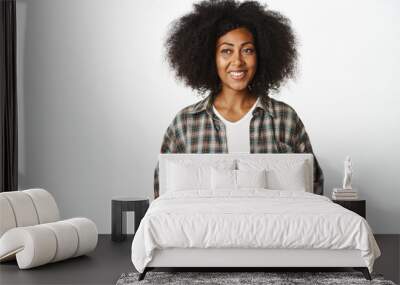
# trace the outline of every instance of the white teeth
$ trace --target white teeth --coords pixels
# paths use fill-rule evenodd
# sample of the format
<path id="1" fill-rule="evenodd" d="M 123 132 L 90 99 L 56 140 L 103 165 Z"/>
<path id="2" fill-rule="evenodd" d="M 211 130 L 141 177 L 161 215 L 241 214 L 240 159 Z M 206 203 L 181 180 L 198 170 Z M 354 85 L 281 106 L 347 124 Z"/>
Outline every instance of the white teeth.
<path id="1" fill-rule="evenodd" d="M 245 73 L 244 71 L 239 71 L 241 72 L 229 72 L 231 76 L 235 79 L 239 79 L 243 77 L 244 77 Z"/>

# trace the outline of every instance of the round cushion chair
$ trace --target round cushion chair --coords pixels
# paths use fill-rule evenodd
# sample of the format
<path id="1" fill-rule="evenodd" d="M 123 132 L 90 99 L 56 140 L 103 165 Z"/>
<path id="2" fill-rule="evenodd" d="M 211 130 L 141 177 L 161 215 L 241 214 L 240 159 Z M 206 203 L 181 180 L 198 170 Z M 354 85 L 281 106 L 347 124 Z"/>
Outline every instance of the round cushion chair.
<path id="1" fill-rule="evenodd" d="M 74 218 L 60 221 L 59 211 L 56 203 L 52 195 L 47 191 L 43 189 L 28 189 L 30 190 L 5 192 L 0 193 L 0 262 L 16 259 L 20 269 L 26 269 L 83 255 L 95 249 L 98 241 L 98 233 L 96 225 L 90 220 L 86 218 Z"/>

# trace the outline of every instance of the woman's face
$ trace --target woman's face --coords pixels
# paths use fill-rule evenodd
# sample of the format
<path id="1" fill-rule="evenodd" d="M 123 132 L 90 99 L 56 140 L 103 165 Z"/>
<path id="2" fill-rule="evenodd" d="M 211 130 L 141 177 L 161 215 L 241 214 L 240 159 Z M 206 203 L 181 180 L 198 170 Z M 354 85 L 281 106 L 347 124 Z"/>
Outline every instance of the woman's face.
<path id="1" fill-rule="evenodd" d="M 241 91 L 246 89 L 256 73 L 257 63 L 256 51 L 253 36 L 246 28 L 239 28 L 232 30 L 222 36 L 217 40 L 216 55 L 216 60 L 217 72 L 222 84 L 222 90 L 227 89 L 234 91 Z"/>

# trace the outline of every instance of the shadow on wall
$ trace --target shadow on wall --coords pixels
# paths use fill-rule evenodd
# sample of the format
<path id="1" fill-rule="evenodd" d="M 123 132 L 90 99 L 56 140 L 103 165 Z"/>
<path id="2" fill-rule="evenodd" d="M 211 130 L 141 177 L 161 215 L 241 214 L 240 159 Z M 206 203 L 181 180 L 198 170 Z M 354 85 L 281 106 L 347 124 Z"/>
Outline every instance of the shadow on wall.
<path id="1" fill-rule="evenodd" d="M 43 185 L 43 180 L 39 178 L 47 176 L 42 162 L 47 158 L 41 154 L 45 153 L 46 144 L 50 138 L 45 138 L 39 126 L 46 127 L 45 121 L 50 118 L 46 118 L 46 110 L 42 105 L 44 101 L 41 97 L 41 91 L 44 86 L 40 86 L 39 77 L 40 79 L 43 58 L 46 56 L 35 44 L 46 31 L 39 31 L 34 28 L 35 11 L 31 1 L 27 0 L 17 0 L 17 38 L 18 46 L 17 59 L 18 89 L 19 147 L 19 189 L 25 189 L 39 187 L 50 189 L 52 185 Z"/>

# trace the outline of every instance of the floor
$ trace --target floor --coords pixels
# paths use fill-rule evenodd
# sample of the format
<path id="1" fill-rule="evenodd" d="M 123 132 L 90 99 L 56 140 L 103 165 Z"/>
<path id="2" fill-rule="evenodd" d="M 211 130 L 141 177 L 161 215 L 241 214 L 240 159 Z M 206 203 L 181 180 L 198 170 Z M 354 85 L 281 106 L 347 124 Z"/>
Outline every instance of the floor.
<path id="1" fill-rule="evenodd" d="M 9 262 L 0 264 L 0 285 L 17 284 L 115 284 L 121 274 L 125 272 L 135 271 L 130 260 L 130 249 L 132 237 L 123 242 L 117 243 L 111 241 L 110 235 L 100 235 L 98 245 L 96 250 L 87 256 L 84 256 L 28 270 L 19 270 L 15 262 Z M 376 261 L 374 269 L 375 272 L 384 274 L 385 278 L 393 281 L 398 284 L 400 277 L 400 235 L 377 235 L 375 236 L 383 255 Z"/>
<path id="2" fill-rule="evenodd" d="M 83 256 L 27 270 L 18 270 L 16 262 L 0 263 L 0 285 L 17 284 L 115 284 L 121 274 L 125 272 L 133 272 L 134 268 L 130 260 L 130 253 L 131 239 L 118 243 L 111 241 L 110 235 L 99 235 L 98 244 L 96 250 L 87 256 Z"/>

